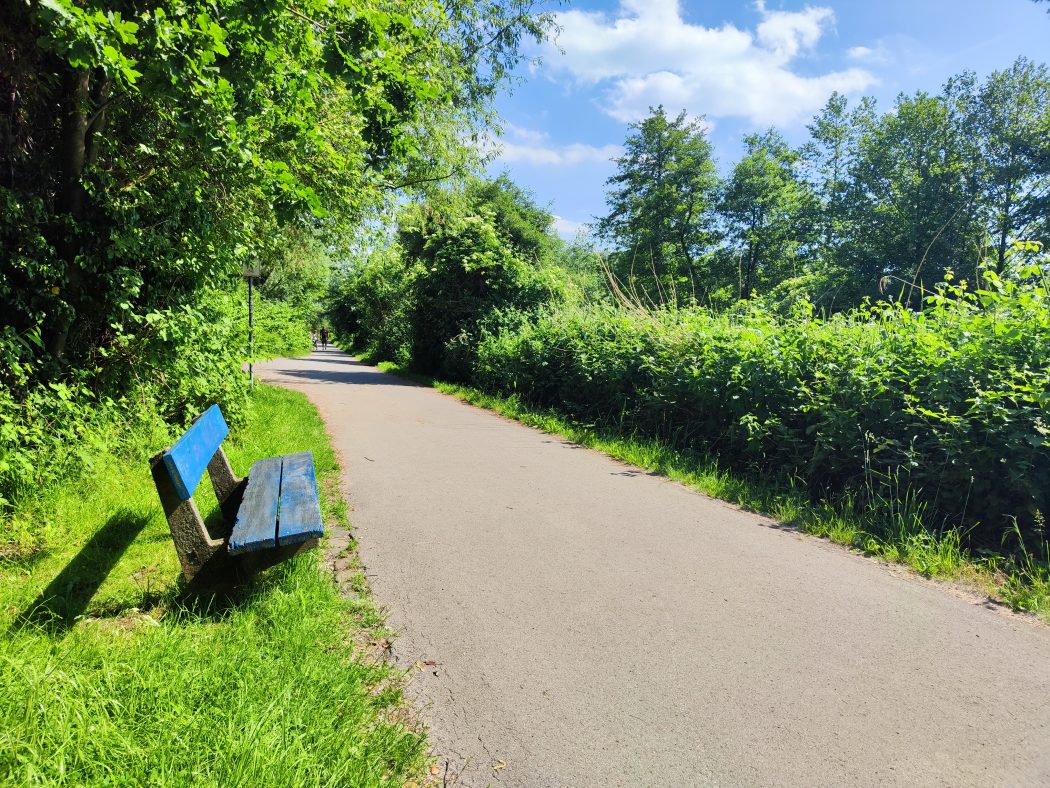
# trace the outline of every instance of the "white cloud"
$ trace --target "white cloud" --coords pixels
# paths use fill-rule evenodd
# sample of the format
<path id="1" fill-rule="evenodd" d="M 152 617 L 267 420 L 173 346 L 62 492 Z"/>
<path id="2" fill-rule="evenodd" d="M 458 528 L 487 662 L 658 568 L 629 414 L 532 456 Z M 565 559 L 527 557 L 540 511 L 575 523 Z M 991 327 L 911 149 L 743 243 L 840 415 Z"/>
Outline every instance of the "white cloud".
<path id="1" fill-rule="evenodd" d="M 757 28 L 758 41 L 769 50 L 786 59 L 794 58 L 801 50 L 812 49 L 820 39 L 826 26 L 834 21 L 834 12 L 829 8 L 808 6 L 801 12 L 767 11 L 764 2 L 760 0 L 755 4 L 764 18 Z"/>
<path id="2" fill-rule="evenodd" d="M 558 145 L 549 142 L 549 137 L 546 133 L 519 127 L 509 123 L 504 123 L 505 131 L 513 141 L 488 139 L 483 144 L 483 149 L 494 154 L 502 161 L 523 163 L 535 165 L 572 165 L 584 163 L 605 162 L 622 155 L 622 147 L 613 144 L 598 146 L 581 143 Z"/>
<path id="3" fill-rule="evenodd" d="M 606 162 L 622 154 L 622 148 L 617 145 L 596 146 L 579 143 L 561 146 L 525 145 L 505 142 L 497 144 L 498 157 L 504 161 L 543 165 L 571 165 L 589 162 Z"/>
<path id="4" fill-rule="evenodd" d="M 889 52 L 883 43 L 879 42 L 874 48 L 865 46 L 858 46 L 850 48 L 846 54 L 852 60 L 864 63 L 877 64 L 882 64 L 890 61 L 890 57 Z"/>
<path id="5" fill-rule="evenodd" d="M 579 235 L 581 231 L 587 231 L 589 227 L 588 223 L 579 222 L 555 215 L 554 217 L 553 228 L 559 236 L 568 240 L 573 240 Z"/>
<path id="6" fill-rule="evenodd" d="M 535 145 L 543 144 L 550 136 L 545 132 L 524 128 L 508 122 L 503 123 L 505 133 L 512 138 L 519 141 Z"/>
<path id="7" fill-rule="evenodd" d="M 876 81 L 872 73 L 857 67 L 808 77 L 792 70 L 792 62 L 812 51 L 835 20 L 831 8 L 807 6 L 801 11 L 768 11 L 761 0 L 755 5 L 762 18 L 754 33 L 729 24 L 710 28 L 683 21 L 678 0 L 622 0 L 617 13 L 611 16 L 600 12 L 568 11 L 557 15 L 562 30 L 557 43 L 565 55 L 549 52 L 545 59 L 551 68 L 568 72 L 579 83 L 606 87 L 602 109 L 617 120 L 632 121 L 646 117 L 650 106 L 662 103 L 670 113 L 684 108 L 690 115 L 716 117 L 745 117 L 757 124 L 788 124 L 810 116 L 834 90 L 848 94 L 864 90 Z"/>

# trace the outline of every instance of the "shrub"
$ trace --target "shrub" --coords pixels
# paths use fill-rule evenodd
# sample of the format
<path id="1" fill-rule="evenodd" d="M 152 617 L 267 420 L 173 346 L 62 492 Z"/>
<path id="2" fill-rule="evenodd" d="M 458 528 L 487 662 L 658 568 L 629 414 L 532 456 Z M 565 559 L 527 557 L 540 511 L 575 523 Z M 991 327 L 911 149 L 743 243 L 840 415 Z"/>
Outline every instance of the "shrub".
<path id="1" fill-rule="evenodd" d="M 424 214 L 415 225 L 403 226 L 401 243 L 373 253 L 361 266 L 348 272 L 337 286 L 330 314 L 338 330 L 351 336 L 369 352 L 426 373 L 439 373 L 457 380 L 468 380 L 472 368 L 474 351 L 484 329 L 496 330 L 503 316 L 514 310 L 534 310 L 553 299 L 560 301 L 564 288 L 564 274 L 554 269 L 542 268 L 524 259 L 498 231 L 492 218 L 485 213 L 440 219 Z"/>

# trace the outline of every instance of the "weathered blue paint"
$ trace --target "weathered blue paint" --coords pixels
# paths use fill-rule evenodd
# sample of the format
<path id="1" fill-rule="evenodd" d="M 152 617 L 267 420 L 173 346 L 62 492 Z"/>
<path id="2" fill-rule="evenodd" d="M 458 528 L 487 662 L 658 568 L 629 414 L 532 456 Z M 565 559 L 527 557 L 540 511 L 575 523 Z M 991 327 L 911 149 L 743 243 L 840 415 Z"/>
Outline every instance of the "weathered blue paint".
<path id="1" fill-rule="evenodd" d="M 312 453 L 307 452 L 295 454 L 285 455 L 283 461 L 277 534 L 278 544 L 282 546 L 298 543 L 323 536 L 323 529 Z"/>
<path id="2" fill-rule="evenodd" d="M 213 405 L 196 419 L 189 429 L 162 457 L 177 493 L 181 500 L 187 500 L 192 496 L 209 463 L 224 439 L 230 432 L 218 405 Z"/>
<path id="3" fill-rule="evenodd" d="M 261 459 L 252 465 L 234 527 L 229 538 L 228 548 L 231 555 L 273 548 L 277 545 L 276 532 L 282 471 L 282 457 Z"/>

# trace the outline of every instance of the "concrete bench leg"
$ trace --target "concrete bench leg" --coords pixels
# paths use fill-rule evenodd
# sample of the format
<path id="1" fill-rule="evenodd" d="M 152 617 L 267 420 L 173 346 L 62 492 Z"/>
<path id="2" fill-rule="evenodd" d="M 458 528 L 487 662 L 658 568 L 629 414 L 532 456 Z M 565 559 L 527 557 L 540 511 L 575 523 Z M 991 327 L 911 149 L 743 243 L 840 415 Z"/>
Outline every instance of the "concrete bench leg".
<path id="1" fill-rule="evenodd" d="M 208 532 L 193 498 L 180 500 L 163 462 L 163 452 L 151 457 L 151 471 L 173 539 L 186 581 L 192 581 L 203 572 L 210 574 L 212 570 L 231 569 L 225 539 L 214 539 Z"/>

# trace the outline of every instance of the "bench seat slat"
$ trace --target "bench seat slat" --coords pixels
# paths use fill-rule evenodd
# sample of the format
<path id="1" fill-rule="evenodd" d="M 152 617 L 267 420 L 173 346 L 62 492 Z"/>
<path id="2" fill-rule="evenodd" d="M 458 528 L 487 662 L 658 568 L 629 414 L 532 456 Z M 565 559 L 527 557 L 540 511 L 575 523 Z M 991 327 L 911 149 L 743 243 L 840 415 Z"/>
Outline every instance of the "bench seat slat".
<path id="1" fill-rule="evenodd" d="M 218 405 L 213 405 L 198 417 L 187 431 L 163 456 L 163 462 L 168 471 L 177 494 L 181 500 L 188 500 L 192 495 L 213 456 L 229 432 L 229 430 Z"/>
<path id="2" fill-rule="evenodd" d="M 295 454 L 285 455 L 283 459 L 277 543 L 281 546 L 300 543 L 323 535 L 323 529 L 312 452 L 306 452 Z"/>
<path id="3" fill-rule="evenodd" d="M 229 553 L 233 555 L 276 547 L 276 530 L 282 470 L 282 457 L 261 459 L 254 463 L 251 469 L 235 524 L 229 539 Z"/>

